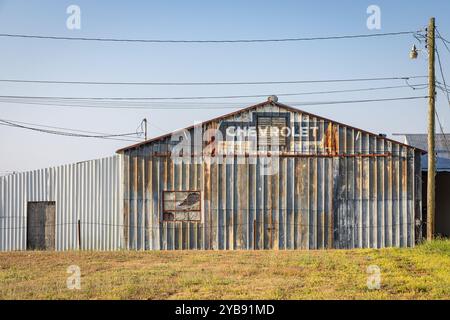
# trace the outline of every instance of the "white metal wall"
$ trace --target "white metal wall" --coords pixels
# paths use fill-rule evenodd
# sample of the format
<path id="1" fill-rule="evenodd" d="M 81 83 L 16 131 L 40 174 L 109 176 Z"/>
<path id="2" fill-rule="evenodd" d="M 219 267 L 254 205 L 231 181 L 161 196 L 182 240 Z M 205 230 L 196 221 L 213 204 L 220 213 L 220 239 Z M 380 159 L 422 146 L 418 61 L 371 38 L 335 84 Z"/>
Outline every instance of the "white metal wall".
<path id="1" fill-rule="evenodd" d="M 115 250 L 121 248 L 123 233 L 121 167 L 120 155 L 111 157 L 55 167 L 10 175 L 0 178 L 0 251 L 26 250 L 27 218 L 27 202 L 32 201 L 56 201 L 56 227 L 55 246 L 56 250 L 73 250 L 78 248 L 77 231 L 78 220 L 80 220 L 81 230 L 81 248 L 85 250 Z"/>

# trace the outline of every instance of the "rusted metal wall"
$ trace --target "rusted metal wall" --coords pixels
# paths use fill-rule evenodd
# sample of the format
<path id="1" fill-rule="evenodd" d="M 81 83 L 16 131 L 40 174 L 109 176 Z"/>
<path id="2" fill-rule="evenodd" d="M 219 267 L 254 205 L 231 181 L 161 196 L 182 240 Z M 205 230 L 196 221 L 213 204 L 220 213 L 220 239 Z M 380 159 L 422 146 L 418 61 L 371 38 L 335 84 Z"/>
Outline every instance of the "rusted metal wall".
<path id="1" fill-rule="evenodd" d="M 420 154 L 417 150 L 385 138 L 315 116 L 267 103 L 252 110 L 234 114 L 225 118 L 203 124 L 202 130 L 220 127 L 225 121 L 246 124 L 257 113 L 289 113 L 289 122 L 319 128 L 316 142 L 290 139 L 288 149 L 279 153 L 278 173 L 271 175 L 261 175 L 263 156 L 257 156 L 255 162 L 250 155 L 226 157 L 226 163 L 175 163 L 170 154 L 174 144 L 169 136 L 123 151 L 124 185 L 124 237 L 126 247 L 134 249 L 295 249 L 404 247 L 413 246 L 420 234 L 421 210 Z M 162 221 L 162 195 L 165 190 L 200 191 L 202 199 L 202 220 L 198 222 L 184 222 Z"/>
<path id="2" fill-rule="evenodd" d="M 0 178 L 0 251 L 27 250 L 27 207 L 29 202 L 55 202 L 56 212 L 54 226 L 45 226 L 54 228 L 55 236 L 54 249 L 59 250 L 73 250 L 78 249 L 78 220 L 80 220 L 81 242 L 81 250 L 116 250 L 122 247 L 123 226 L 121 178 L 122 173 L 120 155 L 111 157 L 9 175 Z"/>

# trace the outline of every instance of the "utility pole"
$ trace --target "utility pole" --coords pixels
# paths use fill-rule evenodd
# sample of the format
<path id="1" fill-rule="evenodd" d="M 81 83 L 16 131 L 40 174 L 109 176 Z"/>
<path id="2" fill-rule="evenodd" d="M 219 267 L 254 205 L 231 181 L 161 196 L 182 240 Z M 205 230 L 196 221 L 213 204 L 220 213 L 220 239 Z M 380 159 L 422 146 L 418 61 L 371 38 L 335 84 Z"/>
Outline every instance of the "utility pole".
<path id="1" fill-rule="evenodd" d="M 435 19 L 433 16 L 430 20 L 427 32 L 427 42 L 429 58 L 428 76 L 429 80 L 429 97 L 428 120 L 428 162 L 427 185 L 427 240 L 430 241 L 434 238 L 435 222 L 435 174 L 436 170 L 435 159 L 435 94 L 436 96 L 435 87 Z"/>
<path id="2" fill-rule="evenodd" d="M 145 117 L 143 120 L 144 133 L 145 141 L 147 140 L 147 120 Z"/>

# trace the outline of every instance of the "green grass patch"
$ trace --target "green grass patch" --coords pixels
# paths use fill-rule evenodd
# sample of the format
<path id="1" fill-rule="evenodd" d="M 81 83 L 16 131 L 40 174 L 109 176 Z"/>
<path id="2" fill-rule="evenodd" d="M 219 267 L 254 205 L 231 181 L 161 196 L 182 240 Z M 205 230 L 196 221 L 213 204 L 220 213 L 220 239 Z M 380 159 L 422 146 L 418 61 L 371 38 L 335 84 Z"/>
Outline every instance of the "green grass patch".
<path id="1" fill-rule="evenodd" d="M 160 251 L 137 252 L 131 251 L 107 252 L 20 252 L 0 253 L 0 299 L 450 299 L 450 240 L 438 239 L 430 243 L 425 243 L 413 248 L 401 249 L 397 248 L 379 249 L 304 251 Z M 81 271 L 81 290 L 68 290 L 66 283 L 68 277 L 67 268 L 71 265 L 78 265 Z M 379 267 L 381 280 L 379 289 L 370 289 L 367 285 L 369 275 L 366 269 L 372 265 Z"/>

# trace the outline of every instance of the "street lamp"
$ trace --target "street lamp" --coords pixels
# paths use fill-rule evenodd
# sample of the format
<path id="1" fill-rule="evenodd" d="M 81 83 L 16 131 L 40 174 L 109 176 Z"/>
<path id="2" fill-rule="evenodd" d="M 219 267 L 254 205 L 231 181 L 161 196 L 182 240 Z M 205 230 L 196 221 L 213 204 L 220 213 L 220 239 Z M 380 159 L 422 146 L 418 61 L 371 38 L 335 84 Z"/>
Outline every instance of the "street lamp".
<path id="1" fill-rule="evenodd" d="M 418 55 L 418 51 L 415 45 L 414 44 L 411 50 L 409 55 L 410 57 L 410 59 L 417 59 Z"/>

